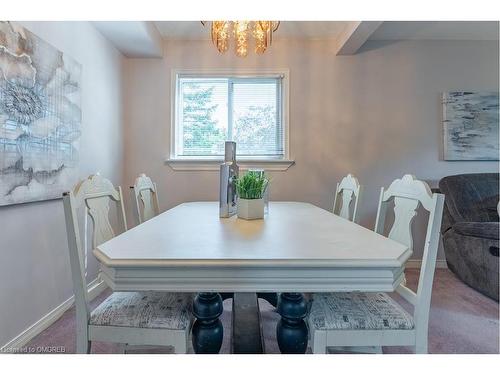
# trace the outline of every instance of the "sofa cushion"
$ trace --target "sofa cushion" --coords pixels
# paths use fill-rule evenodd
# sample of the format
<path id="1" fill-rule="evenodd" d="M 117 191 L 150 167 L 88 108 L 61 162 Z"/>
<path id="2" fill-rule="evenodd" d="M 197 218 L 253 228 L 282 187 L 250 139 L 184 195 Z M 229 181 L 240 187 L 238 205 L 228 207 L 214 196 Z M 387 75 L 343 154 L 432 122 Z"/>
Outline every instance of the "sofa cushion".
<path id="1" fill-rule="evenodd" d="M 461 222 L 454 225 L 453 228 L 457 233 L 467 236 L 490 239 L 499 240 L 500 222 Z"/>
<path id="2" fill-rule="evenodd" d="M 316 330 L 373 330 L 396 329 L 408 330 L 414 328 L 414 322 L 412 316 L 408 313 L 397 303 L 385 293 L 320 293 L 314 295 L 310 313 L 310 321 Z"/>
<path id="3" fill-rule="evenodd" d="M 480 202 L 479 201 L 479 206 L 483 209 L 487 211 L 490 216 L 490 221 L 499 221 L 498 208 L 498 204 L 500 199 L 500 195 L 496 195 L 492 196 L 485 199 Z"/>
<path id="4" fill-rule="evenodd" d="M 439 189 L 446 196 L 445 203 L 452 218 L 452 222 L 481 222 L 498 221 L 498 215 L 496 208 L 499 192 L 499 177 L 498 173 L 483 173 L 479 174 L 465 174 L 445 177 L 439 181 Z"/>

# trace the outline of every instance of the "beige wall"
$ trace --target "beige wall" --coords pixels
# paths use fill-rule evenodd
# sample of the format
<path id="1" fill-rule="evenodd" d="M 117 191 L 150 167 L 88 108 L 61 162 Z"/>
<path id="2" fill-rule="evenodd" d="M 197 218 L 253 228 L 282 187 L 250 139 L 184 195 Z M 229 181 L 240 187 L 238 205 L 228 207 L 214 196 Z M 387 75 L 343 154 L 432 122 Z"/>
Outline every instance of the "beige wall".
<path id="1" fill-rule="evenodd" d="M 442 160 L 442 150 L 440 92 L 450 90 L 498 90 L 498 42 L 456 41 L 413 41 L 369 42 L 358 55 L 334 57 L 329 41 L 280 40 L 274 43 L 271 49 L 262 56 L 250 55 L 242 60 L 229 53 L 220 56 L 208 41 L 178 41 L 165 43 L 165 58 L 156 60 L 128 59 L 125 65 L 125 184 L 131 184 L 138 173 L 145 172 L 158 183 L 162 210 L 186 201 L 218 199 L 218 173 L 174 171 L 163 161 L 169 153 L 171 85 L 171 68 L 288 68 L 290 72 L 290 136 L 291 154 L 297 163 L 287 171 L 272 173 L 271 199 L 306 201 L 328 209 L 332 206 L 332 190 L 341 177 L 349 172 L 354 173 L 365 186 L 365 199 L 361 204 L 360 213 L 362 225 L 373 228 L 379 189 L 405 173 L 411 173 L 435 186 L 438 180 L 445 175 L 472 172 L 493 172 L 498 170 L 498 162 L 446 162 Z M 422 239 L 416 241 L 415 258 L 421 256 Z M 421 232 L 422 224 L 416 223 Z"/>
<path id="2" fill-rule="evenodd" d="M 62 201 L 57 200 L 0 207 L 0 347 L 73 295 Z M 117 184 L 122 181 L 123 142 L 122 137 L 122 55 L 100 35 L 89 22 L 21 22 L 25 27 L 57 48 L 75 58 L 82 66 L 82 134 L 80 146 L 80 174 L 82 178 L 98 170 Z M 97 274 L 96 261 L 90 256 L 88 279 L 93 280 Z"/>

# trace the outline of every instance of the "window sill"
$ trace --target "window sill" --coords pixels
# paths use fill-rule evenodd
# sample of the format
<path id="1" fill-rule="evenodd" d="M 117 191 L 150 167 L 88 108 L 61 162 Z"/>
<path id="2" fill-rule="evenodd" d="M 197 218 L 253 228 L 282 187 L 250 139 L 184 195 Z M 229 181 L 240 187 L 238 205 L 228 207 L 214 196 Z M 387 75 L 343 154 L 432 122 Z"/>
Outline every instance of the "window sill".
<path id="1" fill-rule="evenodd" d="M 218 171 L 220 164 L 224 161 L 221 159 L 213 159 L 209 160 L 205 159 L 176 159 L 168 158 L 164 161 L 175 171 Z M 240 169 L 245 170 L 252 168 L 261 168 L 267 171 L 285 171 L 296 163 L 294 160 L 282 159 L 266 159 L 262 160 L 256 159 L 237 159 L 237 163 Z"/>

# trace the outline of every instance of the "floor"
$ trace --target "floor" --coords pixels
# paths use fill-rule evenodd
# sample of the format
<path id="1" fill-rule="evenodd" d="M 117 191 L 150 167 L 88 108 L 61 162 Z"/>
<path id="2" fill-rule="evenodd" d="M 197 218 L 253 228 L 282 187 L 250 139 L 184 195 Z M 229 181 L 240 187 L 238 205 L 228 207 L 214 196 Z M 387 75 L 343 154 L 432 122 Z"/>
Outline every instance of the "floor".
<path id="1" fill-rule="evenodd" d="M 499 353 L 499 304 L 475 291 L 464 284 L 447 269 L 437 269 L 433 287 L 429 329 L 429 353 Z M 27 347 L 36 349 L 38 347 L 57 347 L 60 352 L 75 353 L 75 312 L 73 308 L 65 312 L 60 319 L 32 340 Z M 278 316 L 274 311 L 273 307 L 265 301 L 259 300 L 261 311 L 266 353 L 280 353 L 275 338 L 275 332 Z M 231 300 L 225 300 L 224 305 L 224 312 L 221 318 L 224 328 L 224 341 L 222 346 L 221 353 L 230 353 L 231 319 Z M 92 344 L 92 353 L 118 353 L 118 345 L 96 342 Z M 419 271 L 414 269 L 406 270 L 407 285 L 415 290 Z M 413 349 L 406 347 L 383 347 L 384 353 L 411 353 Z M 130 353 L 168 353 L 170 348 L 158 349 L 151 349 L 131 350 Z M 111 291 L 106 290 L 91 303 L 93 307 L 97 306 Z M 396 296 L 392 296 L 405 307 L 409 309 L 409 305 Z"/>

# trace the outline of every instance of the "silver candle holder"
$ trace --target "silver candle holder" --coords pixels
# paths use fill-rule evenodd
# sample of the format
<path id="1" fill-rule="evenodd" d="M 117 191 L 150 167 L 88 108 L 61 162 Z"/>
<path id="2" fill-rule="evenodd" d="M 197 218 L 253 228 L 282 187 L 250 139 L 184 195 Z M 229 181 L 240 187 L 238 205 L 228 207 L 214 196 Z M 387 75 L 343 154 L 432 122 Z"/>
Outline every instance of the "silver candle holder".
<path id="1" fill-rule="evenodd" d="M 219 210 L 219 216 L 222 218 L 232 217 L 237 211 L 237 200 L 236 183 L 239 173 L 239 168 L 236 162 L 236 142 L 230 141 L 225 141 L 225 152 L 224 163 L 220 165 L 220 187 Z"/>

